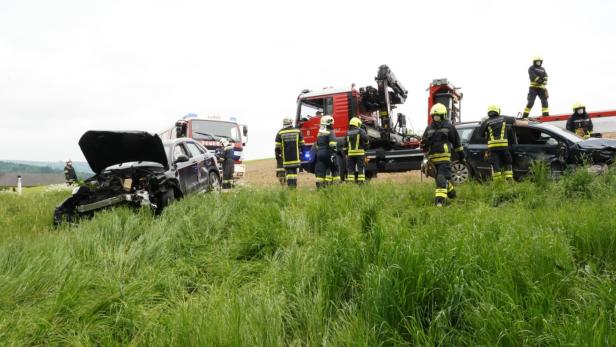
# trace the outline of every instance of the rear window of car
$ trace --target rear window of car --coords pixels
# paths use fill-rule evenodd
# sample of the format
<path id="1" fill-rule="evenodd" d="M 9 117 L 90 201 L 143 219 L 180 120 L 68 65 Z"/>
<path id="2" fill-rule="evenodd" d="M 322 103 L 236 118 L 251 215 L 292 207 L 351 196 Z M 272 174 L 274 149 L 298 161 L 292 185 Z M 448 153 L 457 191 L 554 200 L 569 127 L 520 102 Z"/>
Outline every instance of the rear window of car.
<path id="1" fill-rule="evenodd" d="M 204 154 L 204 152 L 194 143 L 190 142 L 186 142 L 186 145 L 188 149 L 191 153 L 193 157 L 198 156 Z"/>
<path id="2" fill-rule="evenodd" d="M 476 144 L 487 144 L 487 141 L 485 137 L 480 133 L 480 129 L 481 127 L 479 125 L 474 127 L 468 128 L 471 132 L 467 135 L 468 137 L 467 142 L 465 143 Z M 462 134 L 460 134 L 461 136 L 462 138 Z"/>
<path id="3" fill-rule="evenodd" d="M 175 144 L 173 155 L 173 160 L 176 160 L 180 155 L 184 155 L 188 157 L 190 157 L 190 155 L 186 152 L 184 148 L 181 144 L 177 144 L 176 146 Z"/>
<path id="4" fill-rule="evenodd" d="M 457 129 L 460 139 L 461 143 L 464 144 L 469 143 L 472 135 L 475 128 L 473 127 L 470 127 L 466 128 L 459 128 Z"/>

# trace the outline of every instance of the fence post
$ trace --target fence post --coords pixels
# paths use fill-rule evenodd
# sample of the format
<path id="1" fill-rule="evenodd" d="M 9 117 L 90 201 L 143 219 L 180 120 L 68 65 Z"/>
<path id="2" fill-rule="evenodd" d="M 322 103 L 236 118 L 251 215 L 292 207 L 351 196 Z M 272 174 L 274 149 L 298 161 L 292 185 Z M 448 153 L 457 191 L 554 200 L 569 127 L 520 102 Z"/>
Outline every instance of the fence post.
<path id="1" fill-rule="evenodd" d="M 17 178 L 17 194 L 20 195 L 22 194 L 22 179 L 21 175 L 18 175 Z"/>

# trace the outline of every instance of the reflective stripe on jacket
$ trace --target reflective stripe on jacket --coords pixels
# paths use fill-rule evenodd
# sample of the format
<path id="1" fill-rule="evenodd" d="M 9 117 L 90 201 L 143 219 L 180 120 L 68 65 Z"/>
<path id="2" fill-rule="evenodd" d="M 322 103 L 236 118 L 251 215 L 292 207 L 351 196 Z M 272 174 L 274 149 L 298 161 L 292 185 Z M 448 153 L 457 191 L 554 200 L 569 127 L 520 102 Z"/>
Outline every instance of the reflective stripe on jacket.
<path id="1" fill-rule="evenodd" d="M 287 127 L 282 129 L 277 133 L 275 141 L 275 146 L 282 159 L 284 166 L 291 165 L 298 165 L 301 163 L 300 152 L 300 146 L 303 146 L 304 142 L 303 137 L 300 130 L 292 127 Z"/>
<path id="2" fill-rule="evenodd" d="M 365 149 L 367 148 L 368 140 L 368 136 L 365 130 L 355 127 L 351 127 L 348 131 L 346 139 L 348 147 L 348 153 L 347 151 L 348 156 L 361 156 L 365 155 Z"/>

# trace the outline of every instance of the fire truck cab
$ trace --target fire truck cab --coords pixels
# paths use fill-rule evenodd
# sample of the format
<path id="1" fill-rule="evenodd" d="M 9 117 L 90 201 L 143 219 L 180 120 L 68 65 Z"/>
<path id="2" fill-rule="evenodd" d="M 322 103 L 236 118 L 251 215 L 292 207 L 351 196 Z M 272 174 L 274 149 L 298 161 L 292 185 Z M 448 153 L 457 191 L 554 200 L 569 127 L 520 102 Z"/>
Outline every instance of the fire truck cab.
<path id="1" fill-rule="evenodd" d="M 248 130 L 246 125 L 240 125 L 234 117 L 223 120 L 222 117 L 201 117 L 191 113 L 186 115 L 175 123 L 174 126 L 160 133 L 159 136 L 163 139 L 172 139 L 182 137 L 192 138 L 203 145 L 209 150 L 216 152 L 222 149 L 221 139 L 224 138 L 233 143 L 235 155 L 235 163 L 234 178 L 238 179 L 244 176 L 246 170 L 243 162 L 243 150 L 246 145 Z"/>

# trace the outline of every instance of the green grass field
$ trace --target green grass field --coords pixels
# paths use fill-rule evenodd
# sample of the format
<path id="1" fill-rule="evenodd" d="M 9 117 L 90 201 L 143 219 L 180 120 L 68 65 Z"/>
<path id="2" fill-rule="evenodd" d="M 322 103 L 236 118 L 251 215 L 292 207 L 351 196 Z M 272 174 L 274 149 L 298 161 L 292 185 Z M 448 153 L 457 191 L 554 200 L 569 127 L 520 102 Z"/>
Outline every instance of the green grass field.
<path id="1" fill-rule="evenodd" d="M 365 186 L 337 186 L 324 191 L 270 189 L 241 189 L 222 195 L 197 195 L 174 204 L 159 217 L 122 208 L 102 213 L 76 227 L 50 228 L 53 208 L 68 192 L 32 192 L 22 195 L 0 194 L 0 345 L 276 346 L 357 345 L 504 346 L 616 346 L 616 172 L 594 178 L 580 171 L 554 183 L 544 179 L 507 186 L 468 184 L 458 189 L 459 199 L 446 209 L 433 208 L 433 184 L 395 185 L 375 182 Z"/>

